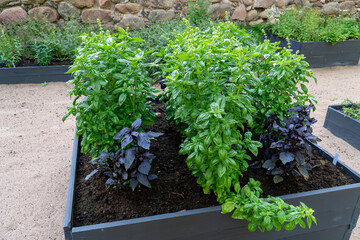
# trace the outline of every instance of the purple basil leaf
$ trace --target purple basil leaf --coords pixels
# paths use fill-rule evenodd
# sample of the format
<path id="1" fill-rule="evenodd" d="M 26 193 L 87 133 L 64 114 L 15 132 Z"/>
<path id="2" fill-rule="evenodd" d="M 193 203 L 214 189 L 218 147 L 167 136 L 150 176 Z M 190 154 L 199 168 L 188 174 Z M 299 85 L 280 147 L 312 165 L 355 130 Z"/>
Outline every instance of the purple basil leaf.
<path id="1" fill-rule="evenodd" d="M 250 167 L 255 168 L 260 168 L 262 164 L 261 165 L 261 161 L 257 161 L 252 163 L 251 162 Z"/>
<path id="2" fill-rule="evenodd" d="M 119 149 L 115 154 L 115 159 L 119 159 L 124 153 L 123 149 Z"/>
<path id="3" fill-rule="evenodd" d="M 149 172 L 151 168 L 151 165 L 149 161 L 148 160 L 144 160 L 140 165 L 138 168 L 138 171 L 143 174 L 148 175 Z"/>
<path id="4" fill-rule="evenodd" d="M 275 130 L 276 132 L 279 131 L 279 126 L 276 122 L 275 120 L 273 123 L 274 132 Z"/>
<path id="5" fill-rule="evenodd" d="M 309 175 L 308 171 L 307 171 L 305 166 L 298 166 L 298 169 L 301 175 L 306 179 L 310 178 L 309 177 Z"/>
<path id="6" fill-rule="evenodd" d="M 157 132 L 148 131 L 147 133 L 146 131 L 147 136 L 150 138 L 155 138 L 163 135 L 163 133 Z"/>
<path id="7" fill-rule="evenodd" d="M 122 138 L 127 134 L 130 133 L 131 129 L 126 127 L 124 128 L 115 135 L 113 139 L 118 140 Z"/>
<path id="8" fill-rule="evenodd" d="M 313 156 L 312 152 L 312 148 L 309 144 L 305 143 L 306 152 L 308 156 L 312 157 Z"/>
<path id="9" fill-rule="evenodd" d="M 114 184 L 114 180 L 111 178 L 110 178 L 106 181 L 105 185 L 107 189 L 110 188 L 111 185 Z"/>
<path id="10" fill-rule="evenodd" d="M 151 188 L 151 185 L 150 184 L 147 176 L 143 174 L 139 173 L 137 175 L 137 180 L 143 185 L 149 188 Z"/>
<path id="11" fill-rule="evenodd" d="M 294 154 L 293 154 L 289 152 L 281 152 L 279 157 L 283 164 L 285 164 L 294 160 Z"/>
<path id="12" fill-rule="evenodd" d="M 138 184 L 138 180 L 137 180 L 134 178 L 133 177 L 130 181 L 129 187 L 134 191 L 134 190 Z"/>
<path id="13" fill-rule="evenodd" d="M 149 174 L 151 175 L 148 175 L 148 180 L 150 181 L 158 178 L 157 175 L 153 174 Z"/>
<path id="14" fill-rule="evenodd" d="M 308 111 L 308 110 L 312 110 L 314 107 L 314 105 L 312 104 L 308 106 L 307 106 L 305 110 Z"/>
<path id="15" fill-rule="evenodd" d="M 300 135 L 304 134 L 302 133 L 305 132 L 307 128 L 306 126 L 302 126 L 302 127 L 295 129 L 298 134 Z"/>
<path id="16" fill-rule="evenodd" d="M 103 173 L 105 174 L 103 175 L 110 177 L 112 176 L 112 172 L 108 171 L 107 171 Z"/>
<path id="17" fill-rule="evenodd" d="M 149 160 L 153 160 L 155 157 L 155 155 L 149 152 L 145 152 L 142 156 L 147 159 Z"/>
<path id="18" fill-rule="evenodd" d="M 276 165 L 275 162 L 277 161 L 270 160 L 266 160 L 262 165 L 262 167 L 268 170 L 270 170 L 274 169 Z"/>
<path id="19" fill-rule="evenodd" d="M 305 163 L 305 166 L 306 170 L 312 170 L 313 167 L 312 166 L 310 163 Z"/>
<path id="20" fill-rule="evenodd" d="M 131 149 L 126 150 L 125 155 L 125 169 L 128 170 L 131 166 L 133 163 L 135 159 L 135 148 L 131 148 Z"/>
<path id="21" fill-rule="evenodd" d="M 284 173 L 282 172 L 284 172 L 282 168 L 274 168 L 271 172 L 272 175 L 280 175 Z"/>
<path id="22" fill-rule="evenodd" d="M 115 172 L 113 172 L 113 177 L 117 178 L 115 177 L 117 177 L 117 173 Z"/>
<path id="23" fill-rule="evenodd" d="M 278 140 L 280 141 L 274 142 L 272 143 L 270 147 L 271 148 L 279 148 L 283 146 L 282 142 L 284 141 L 282 140 Z"/>
<path id="24" fill-rule="evenodd" d="M 120 161 L 117 161 L 115 164 L 116 167 L 119 168 L 120 168 L 121 164 Z"/>
<path id="25" fill-rule="evenodd" d="M 85 181 L 86 181 L 92 177 L 92 176 L 98 172 L 98 169 L 93 170 L 90 174 L 89 174 L 85 177 Z"/>
<path id="26" fill-rule="evenodd" d="M 131 173 L 131 177 L 134 178 L 136 177 L 138 171 L 136 170 L 138 169 L 134 169 Z"/>
<path id="27" fill-rule="evenodd" d="M 123 180 L 127 180 L 128 178 L 128 174 L 125 170 L 124 172 L 123 170 L 122 175 Z"/>
<path id="28" fill-rule="evenodd" d="M 138 137 L 138 141 L 137 144 L 141 147 L 148 150 L 150 149 L 150 140 L 148 136 L 144 133 L 140 133 Z"/>
<path id="29" fill-rule="evenodd" d="M 295 157 L 295 159 L 299 165 L 304 165 L 305 163 L 305 156 L 299 152 L 296 152 Z"/>
<path id="30" fill-rule="evenodd" d="M 126 158 L 122 157 L 119 159 L 119 163 L 121 164 L 125 164 L 125 159 Z"/>
<path id="31" fill-rule="evenodd" d="M 134 131 L 132 131 L 131 134 L 133 136 L 138 137 L 139 133 L 140 132 Z"/>
<path id="32" fill-rule="evenodd" d="M 132 128 L 132 130 L 134 130 L 138 129 L 141 125 L 142 120 L 139 118 L 137 119 L 133 122 L 131 126 Z"/>
<path id="33" fill-rule="evenodd" d="M 301 174 L 299 173 L 300 172 L 294 169 L 292 169 L 292 174 L 295 176 L 301 176 Z"/>
<path id="34" fill-rule="evenodd" d="M 121 141 L 121 146 L 123 149 L 129 144 L 133 141 L 133 139 L 131 135 L 127 134 L 128 135 L 125 135 L 123 139 Z"/>

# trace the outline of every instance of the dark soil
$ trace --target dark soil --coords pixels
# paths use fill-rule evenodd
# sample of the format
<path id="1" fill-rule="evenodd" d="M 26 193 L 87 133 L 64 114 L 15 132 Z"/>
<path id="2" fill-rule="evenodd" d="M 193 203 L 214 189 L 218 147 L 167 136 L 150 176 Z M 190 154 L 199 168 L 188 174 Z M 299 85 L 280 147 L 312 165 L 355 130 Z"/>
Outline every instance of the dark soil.
<path id="1" fill-rule="evenodd" d="M 178 155 L 179 147 L 182 141 L 181 135 L 177 133 L 173 124 L 166 121 L 163 105 L 155 103 L 155 112 L 160 113 L 158 119 L 154 125 L 145 129 L 164 133 L 164 135 L 154 140 L 151 145 L 151 152 L 157 155 L 152 164 L 152 173 L 158 174 L 158 179 L 152 181 L 152 188 L 137 187 L 135 191 L 114 189 L 105 190 L 106 177 L 98 174 L 87 181 L 83 180 L 94 168 L 89 162 L 91 158 L 87 155 L 82 155 L 78 159 L 73 226 L 81 226 L 100 223 L 104 223 L 118 220 L 136 218 L 160 214 L 213 206 L 218 205 L 215 195 L 204 195 L 202 189 L 196 182 L 196 178 L 192 176 L 185 163 L 186 157 Z M 247 184 L 249 177 L 262 182 L 261 186 L 264 192 L 264 196 L 271 195 L 276 196 L 355 183 L 353 179 L 342 173 L 340 169 L 332 164 L 327 160 L 318 155 L 309 161 L 314 167 L 310 173 L 310 177 L 307 181 L 300 177 L 296 178 L 292 176 L 285 177 L 283 182 L 274 185 L 272 176 L 265 175 L 265 169 L 248 169 L 240 183 Z"/>
<path id="2" fill-rule="evenodd" d="M 20 67 L 35 66 L 42 66 L 38 64 L 36 60 L 30 59 L 23 59 L 17 63 L 16 66 L 16 67 Z M 49 66 L 60 65 L 71 65 L 72 63 L 71 61 L 67 60 L 65 61 L 52 61 L 49 65 Z"/>

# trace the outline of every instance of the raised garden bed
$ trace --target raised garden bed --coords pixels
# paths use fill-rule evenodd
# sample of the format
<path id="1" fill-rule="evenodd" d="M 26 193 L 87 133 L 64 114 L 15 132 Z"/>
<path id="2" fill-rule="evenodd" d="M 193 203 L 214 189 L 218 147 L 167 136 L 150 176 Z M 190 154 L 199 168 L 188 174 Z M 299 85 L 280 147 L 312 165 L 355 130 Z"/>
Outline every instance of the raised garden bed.
<path id="1" fill-rule="evenodd" d="M 17 84 L 32 83 L 55 82 L 65 82 L 73 78 L 70 74 L 64 74 L 68 71 L 69 65 L 58 65 L 56 66 L 31 66 L 27 67 L 5 68 L 0 68 L 0 84 Z"/>
<path id="2" fill-rule="evenodd" d="M 357 120 L 345 114 L 340 111 L 344 106 L 352 106 L 350 105 L 334 105 L 328 107 L 327 114 L 325 119 L 324 126 L 326 128 L 336 136 L 344 140 L 350 144 L 354 147 L 360 150 L 360 121 Z"/>
<path id="3" fill-rule="evenodd" d="M 356 173 L 340 161 L 337 162 L 337 166 L 342 167 L 344 172 L 358 183 L 348 185 L 281 196 L 286 202 L 297 205 L 302 201 L 315 210 L 315 216 L 319 225 L 314 225 L 309 229 L 302 229 L 299 227 L 292 231 L 283 231 L 278 232 L 274 231 L 262 233 L 258 231 L 252 233 L 248 231 L 247 226 L 248 222 L 240 220 L 233 220 L 229 214 L 224 215 L 220 213 L 221 206 L 211 207 L 145 217 L 77 227 L 73 227 L 74 204 L 76 172 L 80 154 L 79 141 L 77 137 L 74 142 L 71 170 L 64 225 L 65 238 L 68 240 L 75 239 L 180 239 L 188 240 L 194 239 L 220 239 L 224 240 L 231 239 L 239 239 L 239 237 L 246 239 L 280 239 L 284 238 L 299 239 L 349 239 L 352 231 L 356 224 L 360 210 L 358 206 L 360 194 L 360 175 Z M 333 157 L 328 153 L 315 145 L 321 155 L 330 161 L 333 161 Z"/>
<path id="4" fill-rule="evenodd" d="M 309 67 L 314 68 L 318 68 L 338 66 L 353 65 L 358 65 L 360 56 L 360 39 L 350 40 L 339 42 L 334 45 L 323 41 L 319 42 L 300 42 L 289 38 L 290 43 L 290 47 L 294 53 L 297 51 L 305 56 L 305 61 L 309 63 Z M 270 42 L 280 42 L 280 47 L 288 47 L 288 43 L 286 39 L 277 36 L 267 32 L 266 35 Z"/>

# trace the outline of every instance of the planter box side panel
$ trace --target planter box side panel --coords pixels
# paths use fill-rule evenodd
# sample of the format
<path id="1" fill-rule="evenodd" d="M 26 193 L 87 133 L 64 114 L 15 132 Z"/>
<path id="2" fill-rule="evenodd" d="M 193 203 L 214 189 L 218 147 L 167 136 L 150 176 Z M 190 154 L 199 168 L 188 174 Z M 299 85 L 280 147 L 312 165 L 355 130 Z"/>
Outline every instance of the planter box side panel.
<path id="1" fill-rule="evenodd" d="M 344 140 L 350 144 L 355 148 L 360 150 L 360 122 L 348 116 L 337 110 L 341 108 L 343 105 L 333 106 L 328 107 L 328 109 L 324 123 L 324 127 L 326 128 L 336 136 Z"/>
<path id="2" fill-rule="evenodd" d="M 325 42 L 302 42 L 301 52 L 306 58 L 305 60 L 309 63 L 311 67 L 318 68 L 333 66 L 358 65 L 359 61 L 360 54 L 358 50 L 356 50 L 360 48 L 360 40 L 348 40 L 348 41 L 336 43 L 335 45 Z"/>
<path id="3" fill-rule="evenodd" d="M 285 201 L 289 203 L 296 204 L 303 202 L 315 210 L 315 216 L 317 217 L 318 225 L 313 225 L 311 229 L 302 229 L 299 227 L 290 232 L 283 230 L 279 232 L 273 231 L 264 234 L 258 231 L 250 233 L 247 228 L 247 222 L 233 219 L 228 215 L 221 214 L 219 207 L 210 208 L 201 210 L 194 214 L 188 214 L 192 211 L 181 213 L 170 214 L 179 216 L 150 221 L 151 217 L 141 219 L 147 219 L 133 224 L 131 220 L 73 228 L 72 239 L 97 239 L 101 238 L 108 239 L 122 239 L 131 240 L 144 239 L 153 240 L 158 239 L 175 240 L 196 240 L 200 239 L 219 240 L 232 240 L 239 239 L 240 236 L 245 239 L 251 240 L 264 239 L 274 239 L 291 238 L 300 235 L 315 232 L 320 232 L 331 231 L 333 238 L 326 238 L 337 240 L 342 239 L 349 229 L 351 220 L 354 216 L 354 207 L 358 202 L 360 194 L 359 183 L 357 187 L 349 186 L 345 189 L 336 191 L 331 191 L 327 192 L 319 190 L 314 194 L 301 193 L 292 195 L 285 196 Z M 319 237 L 311 237 L 307 239 L 317 240 Z"/>
<path id="4" fill-rule="evenodd" d="M 8 68 L 0 68 L 0 84 L 17 84 L 32 83 L 55 82 L 65 82 L 73 78 L 70 74 L 65 74 L 68 70 L 69 66 L 65 65 L 63 66 L 52 66 L 30 67 Z"/>

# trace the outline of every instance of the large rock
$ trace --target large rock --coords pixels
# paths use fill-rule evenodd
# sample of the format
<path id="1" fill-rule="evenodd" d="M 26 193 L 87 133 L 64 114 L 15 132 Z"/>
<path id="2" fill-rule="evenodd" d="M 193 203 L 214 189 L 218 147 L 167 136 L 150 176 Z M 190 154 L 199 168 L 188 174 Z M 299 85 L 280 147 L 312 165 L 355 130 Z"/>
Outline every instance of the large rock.
<path id="1" fill-rule="evenodd" d="M 249 6 L 253 4 L 253 0 L 243 0 L 243 3 L 246 5 L 244 6 Z"/>
<path id="2" fill-rule="evenodd" d="M 119 29 L 117 28 L 119 27 L 123 27 L 121 28 L 126 29 L 128 28 L 131 30 L 137 29 L 145 27 L 145 23 L 143 19 L 137 16 L 136 16 L 129 14 L 125 14 L 121 21 L 117 24 L 115 26 L 115 30 Z"/>
<path id="3" fill-rule="evenodd" d="M 270 8 L 275 2 L 275 0 L 255 0 L 254 7 L 255 8 L 265 8 L 263 9 Z"/>
<path id="4" fill-rule="evenodd" d="M 100 23 L 108 23 L 112 21 L 111 12 L 111 10 L 97 9 L 86 9 L 85 11 L 84 9 L 81 15 L 81 18 L 84 22 L 89 23 L 97 23 L 97 19 L 98 19 L 102 22 Z"/>
<path id="5" fill-rule="evenodd" d="M 11 0 L 0 0 L 0 7 L 4 7 L 9 3 L 13 1 Z"/>
<path id="6" fill-rule="evenodd" d="M 164 11 L 166 10 L 154 10 L 150 12 L 148 18 L 151 21 L 168 21 L 174 18 L 175 17 L 175 13 L 174 10 Z"/>
<path id="7" fill-rule="evenodd" d="M 226 12 L 230 13 L 231 7 L 231 3 L 227 1 L 225 1 L 223 2 L 211 5 L 210 8 L 210 17 L 213 18 L 222 18 L 224 17 Z"/>
<path id="8" fill-rule="evenodd" d="M 111 0 L 99 0 L 99 6 L 102 8 L 110 8 L 111 6 Z"/>
<path id="9" fill-rule="evenodd" d="M 26 22 L 27 13 L 20 7 L 14 7 L 6 9 L 5 9 L 1 12 L 0 17 L 0 22 L 4 24 L 22 23 Z"/>
<path id="10" fill-rule="evenodd" d="M 246 8 L 244 4 L 242 4 L 236 8 L 232 15 L 231 19 L 233 20 L 237 20 L 244 21 L 246 19 L 247 13 Z"/>
<path id="11" fill-rule="evenodd" d="M 252 10 L 248 12 L 246 19 L 246 21 L 251 21 L 255 19 L 259 16 L 258 12 L 256 10 Z"/>
<path id="12" fill-rule="evenodd" d="M 116 10 L 123 14 L 129 13 L 134 14 L 138 13 L 140 10 L 140 5 L 136 3 L 126 3 L 124 4 L 116 4 L 115 7 Z"/>
<path id="13" fill-rule="evenodd" d="M 284 8 L 285 7 L 289 4 L 290 0 L 276 0 L 276 7 L 280 8 Z M 316 1 L 318 0 L 314 0 Z"/>
<path id="14" fill-rule="evenodd" d="M 94 0 L 70 0 L 69 2 L 73 5 L 78 8 L 89 8 L 93 6 L 94 4 Z"/>
<path id="15" fill-rule="evenodd" d="M 331 2 L 326 4 L 325 4 L 322 9 L 321 12 L 325 15 L 337 15 L 339 11 L 339 3 L 335 2 Z"/>
<path id="16" fill-rule="evenodd" d="M 153 4 L 155 8 L 166 9 L 168 9 L 173 8 L 174 4 L 174 0 L 152 0 L 152 4 Z"/>
<path id="17" fill-rule="evenodd" d="M 54 8 L 43 6 L 45 7 L 38 7 L 30 9 L 28 13 L 29 13 L 29 16 L 34 18 L 38 20 L 43 20 L 44 18 L 48 21 L 51 22 L 55 22 L 58 20 L 59 16 L 57 12 Z"/>
<path id="18" fill-rule="evenodd" d="M 75 7 L 69 3 L 65 2 L 60 2 L 58 7 L 58 11 L 60 15 L 61 16 L 65 19 L 78 18 L 80 15 L 80 10 Z"/>
<path id="19" fill-rule="evenodd" d="M 347 1 L 340 3 L 339 7 L 340 9 L 341 10 L 349 13 L 353 13 L 352 14 L 357 12 L 357 9 L 355 5 L 355 2 L 351 1 Z"/>

